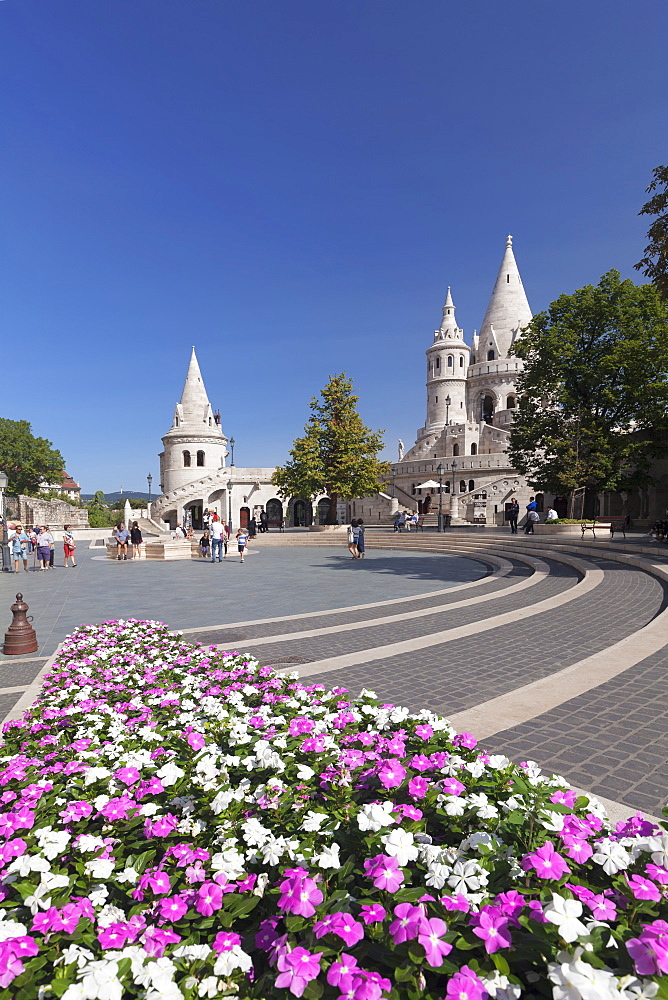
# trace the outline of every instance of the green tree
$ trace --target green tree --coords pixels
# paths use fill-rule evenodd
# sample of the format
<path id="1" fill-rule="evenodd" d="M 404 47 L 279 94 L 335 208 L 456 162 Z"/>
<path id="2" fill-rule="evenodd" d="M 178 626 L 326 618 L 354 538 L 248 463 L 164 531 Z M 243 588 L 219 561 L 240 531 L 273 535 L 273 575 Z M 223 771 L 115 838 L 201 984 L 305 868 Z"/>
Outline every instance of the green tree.
<path id="1" fill-rule="evenodd" d="M 26 420 L 15 421 L 5 418 L 0 418 L 0 467 L 7 475 L 9 480 L 8 491 L 15 494 L 35 495 L 44 481 L 59 482 L 65 465 L 64 458 L 58 450 L 53 449 L 51 441 L 32 435 L 31 424 Z"/>
<path id="2" fill-rule="evenodd" d="M 379 461 L 377 456 L 383 446 L 383 432 L 371 430 L 365 426 L 356 408 L 359 397 L 353 394 L 352 381 L 342 373 L 331 376 L 319 399 L 313 397 L 310 404 L 311 415 L 305 427 L 304 436 L 296 439 L 290 452 L 290 459 L 284 467 L 277 468 L 272 479 L 282 497 L 287 500 L 292 496 L 311 500 L 322 492 L 330 497 L 330 505 L 327 523 L 336 524 L 337 500 L 371 496 L 381 488 L 380 477 L 389 474 L 389 463 Z"/>
<path id="3" fill-rule="evenodd" d="M 668 166 L 659 166 L 653 170 L 653 179 L 646 190 L 648 194 L 655 192 L 653 196 L 642 208 L 639 214 L 656 216 L 648 231 L 647 236 L 650 241 L 645 249 L 645 257 L 635 265 L 636 269 L 641 270 L 655 285 L 664 300 L 668 301 Z"/>
<path id="4" fill-rule="evenodd" d="M 666 453 L 668 422 L 668 308 L 653 285 L 636 286 L 611 269 L 596 286 L 589 285 L 555 300 L 546 312 L 537 314 L 514 346 L 514 353 L 524 361 L 524 369 L 518 380 L 519 404 L 511 432 L 509 454 L 513 466 L 526 475 L 531 486 L 561 495 L 585 487 L 589 498 L 598 491 L 635 489 L 651 482 L 651 462 Z"/>

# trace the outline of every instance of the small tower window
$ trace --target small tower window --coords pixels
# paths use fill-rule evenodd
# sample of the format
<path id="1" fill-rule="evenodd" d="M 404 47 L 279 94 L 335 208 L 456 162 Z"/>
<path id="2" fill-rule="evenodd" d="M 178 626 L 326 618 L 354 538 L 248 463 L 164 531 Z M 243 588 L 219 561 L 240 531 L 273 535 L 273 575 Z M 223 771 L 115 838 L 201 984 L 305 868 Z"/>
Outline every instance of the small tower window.
<path id="1" fill-rule="evenodd" d="M 468 485 L 468 490 L 469 492 L 473 492 L 475 488 L 475 485 L 474 480 L 469 480 Z"/>
<path id="2" fill-rule="evenodd" d="M 191 467 L 191 456 L 189 451 L 183 451 L 183 465 L 186 469 Z"/>
<path id="3" fill-rule="evenodd" d="M 435 399 L 435 403 L 438 404 L 438 397 L 436 394 Z"/>
<path id="4" fill-rule="evenodd" d="M 507 407 L 508 409 L 512 409 L 516 408 L 516 400 L 514 396 L 509 396 L 507 400 Z"/>
<path id="5" fill-rule="evenodd" d="M 459 487 L 460 489 L 460 493 L 465 493 L 467 490 L 467 486 L 466 481 L 462 480 L 460 483 Z"/>
<path id="6" fill-rule="evenodd" d="M 459 359 L 459 367 L 464 367 L 464 360 L 463 356 L 460 356 Z"/>
<path id="7" fill-rule="evenodd" d="M 472 456 L 478 455 L 477 454 L 477 444 L 472 442 L 471 446 L 471 450 L 470 452 Z"/>
<path id="8" fill-rule="evenodd" d="M 511 275 L 507 274 L 507 283 L 511 282 L 510 281 L 510 276 Z"/>
<path id="9" fill-rule="evenodd" d="M 203 467 L 205 464 L 205 452 L 201 450 L 197 452 L 196 462 L 198 467 Z"/>
<path id="10" fill-rule="evenodd" d="M 447 360 L 447 364 L 448 368 L 452 368 L 453 366 L 453 358 L 452 356 L 448 356 Z"/>
<path id="11" fill-rule="evenodd" d="M 494 350 L 489 350 L 487 354 L 487 361 L 493 361 L 495 358 L 495 354 Z"/>
<path id="12" fill-rule="evenodd" d="M 180 421 L 178 415 L 176 415 L 175 418 L 175 426 L 178 427 L 180 423 Z"/>
<path id="13" fill-rule="evenodd" d="M 435 360 L 435 366 L 436 370 L 439 370 L 440 368 L 440 356 L 437 356 Z"/>
<path id="14" fill-rule="evenodd" d="M 453 453 L 452 451 L 453 456 L 459 456 L 459 445 L 454 443 L 453 448 Z"/>
<path id="15" fill-rule="evenodd" d="M 476 362 L 476 358 L 475 354 L 472 354 L 471 359 L 471 364 L 475 364 Z"/>
<path id="16" fill-rule="evenodd" d="M 413 482 L 411 489 L 412 495 L 416 495 L 417 491 L 415 482 L 414 484 Z"/>

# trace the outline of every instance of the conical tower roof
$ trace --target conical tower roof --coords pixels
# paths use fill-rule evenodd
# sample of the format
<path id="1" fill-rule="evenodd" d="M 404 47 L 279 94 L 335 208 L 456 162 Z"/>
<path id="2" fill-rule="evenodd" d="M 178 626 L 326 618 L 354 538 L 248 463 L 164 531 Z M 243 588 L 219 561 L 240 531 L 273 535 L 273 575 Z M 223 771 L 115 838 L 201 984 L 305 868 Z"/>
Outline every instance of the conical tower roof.
<path id="1" fill-rule="evenodd" d="M 202 422 L 210 407 L 208 396 L 204 384 L 196 354 L 195 348 L 193 345 L 187 373 L 180 401 L 182 409 L 183 422 L 192 423 Z"/>
<path id="2" fill-rule="evenodd" d="M 492 347 L 498 349 L 500 357 L 506 357 L 521 328 L 527 325 L 532 320 L 532 313 L 524 289 L 512 248 L 512 236 L 508 236 L 504 254 L 494 287 L 479 334 L 479 340 L 482 350 Z"/>
<path id="3" fill-rule="evenodd" d="M 440 328 L 434 331 L 434 342 L 446 340 L 450 342 L 455 341 L 464 345 L 463 336 L 463 330 L 458 328 L 455 316 L 455 307 L 451 292 L 450 286 L 448 286 L 446 298 L 442 311 L 442 320 Z"/>

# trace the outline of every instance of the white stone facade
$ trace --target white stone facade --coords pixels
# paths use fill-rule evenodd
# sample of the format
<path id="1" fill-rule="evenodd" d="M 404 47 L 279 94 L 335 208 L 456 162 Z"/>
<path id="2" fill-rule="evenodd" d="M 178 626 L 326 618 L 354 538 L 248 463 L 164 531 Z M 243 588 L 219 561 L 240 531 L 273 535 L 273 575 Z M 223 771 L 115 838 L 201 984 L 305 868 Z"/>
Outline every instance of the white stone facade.
<path id="1" fill-rule="evenodd" d="M 457 327 L 453 297 L 448 287 L 441 324 L 427 350 L 426 417 L 424 426 L 418 429 L 416 443 L 393 468 L 393 490 L 401 505 L 423 507 L 427 495 L 431 495 L 431 513 L 438 510 L 438 489 L 420 489 L 420 484 L 428 480 L 439 481 L 438 468 L 442 468 L 442 508 L 455 522 L 503 524 L 505 505 L 515 496 L 523 509 L 532 493 L 522 476 L 511 468 L 506 454 L 517 397 L 516 380 L 523 363 L 508 353 L 521 330 L 531 321 L 532 315 L 513 252 L 512 239 L 509 235 L 499 271 L 479 334 L 474 332 L 471 348 L 465 343 L 463 330 Z M 544 505 L 553 498 L 545 496 Z"/>

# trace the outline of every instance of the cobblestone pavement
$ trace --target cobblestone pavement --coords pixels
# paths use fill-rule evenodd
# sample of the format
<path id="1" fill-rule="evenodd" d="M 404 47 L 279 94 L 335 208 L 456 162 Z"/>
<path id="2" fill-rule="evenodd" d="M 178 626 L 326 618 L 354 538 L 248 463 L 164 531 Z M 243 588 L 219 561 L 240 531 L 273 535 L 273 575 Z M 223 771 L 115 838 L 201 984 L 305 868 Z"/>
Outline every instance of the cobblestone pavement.
<path id="1" fill-rule="evenodd" d="M 214 566 L 207 562 L 121 564 L 100 559 L 80 545 L 78 570 L 57 569 L 52 574 L 0 575 L 0 599 L 7 621 L 15 592 L 21 589 L 31 607 L 40 641 L 39 653 L 24 657 L 0 657 L 0 718 L 10 712 L 61 640 L 80 623 L 130 617 L 164 620 L 174 629 L 193 629 L 183 637 L 190 641 L 217 642 L 255 654 L 262 663 L 292 667 L 336 656 L 401 642 L 413 642 L 461 626 L 475 626 L 503 613 L 516 612 L 518 620 L 459 638 L 405 653 L 308 676 L 308 683 L 347 687 L 354 693 L 370 687 L 384 700 L 452 715 L 561 670 L 641 629 L 666 606 L 664 586 L 644 570 L 599 556 L 594 549 L 579 556 L 605 572 L 601 584 L 564 605 L 549 607 L 549 602 L 567 594 L 581 580 L 577 570 L 555 558 L 543 556 L 537 543 L 534 553 L 546 563 L 550 575 L 533 579 L 534 568 L 504 551 L 511 571 L 497 578 L 481 553 L 476 555 L 376 550 L 363 562 L 351 562 L 345 549 L 308 546 L 256 549 L 243 569 L 235 558 Z M 565 688 L 563 704 L 514 727 L 484 739 L 485 746 L 518 759 L 530 758 L 565 775 L 573 783 L 614 800 L 657 813 L 667 797 L 668 653 L 665 649 L 583 695 L 570 699 Z M 523 619 L 521 611 L 545 600 L 549 608 Z M 326 629 L 322 635 L 291 639 L 292 633 Z M 526 581 L 526 589 L 506 595 L 505 590 Z M 357 626 L 349 631 L 330 631 L 346 623 Z M 471 598 L 476 603 L 452 607 Z"/>

